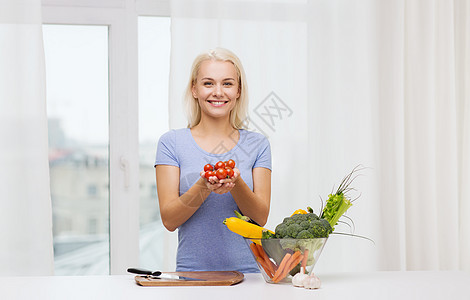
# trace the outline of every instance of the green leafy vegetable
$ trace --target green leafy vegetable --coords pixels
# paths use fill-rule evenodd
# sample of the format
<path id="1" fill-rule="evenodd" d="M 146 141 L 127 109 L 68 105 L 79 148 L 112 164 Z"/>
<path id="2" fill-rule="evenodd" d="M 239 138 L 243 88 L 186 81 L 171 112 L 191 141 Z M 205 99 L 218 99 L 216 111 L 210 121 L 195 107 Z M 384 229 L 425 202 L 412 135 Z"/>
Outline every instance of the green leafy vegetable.
<path id="1" fill-rule="evenodd" d="M 352 206 L 352 202 L 347 193 L 351 190 L 350 185 L 358 175 L 355 175 L 356 172 L 361 170 L 358 165 L 347 175 L 343 179 L 337 190 L 335 194 L 330 194 L 320 217 L 328 221 L 334 231 L 334 227 L 338 222 L 338 221 L 348 209 Z"/>

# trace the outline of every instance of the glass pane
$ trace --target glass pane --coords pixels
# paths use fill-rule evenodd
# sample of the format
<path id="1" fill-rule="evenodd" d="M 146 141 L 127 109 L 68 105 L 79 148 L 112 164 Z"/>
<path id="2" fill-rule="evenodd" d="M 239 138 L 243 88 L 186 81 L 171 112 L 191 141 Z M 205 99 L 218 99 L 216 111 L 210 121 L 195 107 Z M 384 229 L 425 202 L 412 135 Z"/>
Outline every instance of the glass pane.
<path id="1" fill-rule="evenodd" d="M 92 275 L 109 274 L 109 216 L 108 119 L 108 26 L 50 25 L 43 25 L 46 64 L 47 106 L 49 133 L 49 152 L 51 193 L 53 214 L 54 260 L 56 275 Z"/>
<path id="2" fill-rule="evenodd" d="M 159 137 L 169 129 L 168 116 L 168 87 L 170 52 L 170 17 L 139 17 L 138 21 L 139 71 L 139 133 L 140 167 L 140 263 L 142 267 L 151 269 L 163 266 L 165 261 L 164 254 L 164 238 L 165 230 L 160 220 L 156 190 L 154 162 L 155 158 L 156 145 Z"/>

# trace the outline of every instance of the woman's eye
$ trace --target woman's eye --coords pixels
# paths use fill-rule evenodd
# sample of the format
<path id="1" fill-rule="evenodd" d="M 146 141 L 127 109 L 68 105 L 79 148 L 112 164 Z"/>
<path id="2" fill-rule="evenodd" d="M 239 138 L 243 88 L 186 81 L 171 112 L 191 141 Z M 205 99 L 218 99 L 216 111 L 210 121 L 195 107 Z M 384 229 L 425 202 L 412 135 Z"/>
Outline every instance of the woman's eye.
<path id="1" fill-rule="evenodd" d="M 230 86 L 234 85 L 230 82 L 227 82 L 223 84 L 226 86 Z"/>
<path id="2" fill-rule="evenodd" d="M 213 84 L 210 82 L 205 82 L 203 83 L 205 86 L 209 86 Z"/>

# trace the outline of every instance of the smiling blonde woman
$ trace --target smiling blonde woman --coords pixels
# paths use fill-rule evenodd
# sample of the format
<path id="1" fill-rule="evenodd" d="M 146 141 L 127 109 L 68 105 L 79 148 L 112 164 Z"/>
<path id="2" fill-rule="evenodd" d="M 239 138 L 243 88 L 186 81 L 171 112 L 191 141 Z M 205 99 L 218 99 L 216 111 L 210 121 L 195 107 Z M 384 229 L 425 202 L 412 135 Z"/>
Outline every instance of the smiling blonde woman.
<path id="1" fill-rule="evenodd" d="M 177 271 L 196 271 L 235 270 L 247 273 L 259 271 L 246 243 L 242 237 L 228 230 L 222 222 L 225 218 L 234 216 L 234 210 L 239 211 L 261 225 L 265 224 L 269 215 L 271 192 L 271 151 L 269 141 L 261 134 L 249 131 L 243 128 L 248 101 L 244 71 L 240 61 L 233 53 L 225 49 L 218 48 L 198 56 L 193 63 L 185 100 L 189 109 L 188 127 L 169 131 L 159 138 L 155 163 L 157 187 L 162 222 L 169 231 L 178 230 Z M 204 165 L 232 159 L 236 162 L 233 177 L 220 179 L 213 177 L 205 179 L 203 169 Z"/>

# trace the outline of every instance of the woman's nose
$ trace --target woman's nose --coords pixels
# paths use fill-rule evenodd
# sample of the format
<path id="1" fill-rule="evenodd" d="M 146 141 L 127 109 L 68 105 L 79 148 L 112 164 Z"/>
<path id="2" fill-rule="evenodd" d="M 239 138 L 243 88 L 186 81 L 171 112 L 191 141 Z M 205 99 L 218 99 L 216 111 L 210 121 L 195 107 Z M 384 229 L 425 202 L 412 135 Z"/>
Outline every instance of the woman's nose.
<path id="1" fill-rule="evenodd" d="M 216 84 L 213 92 L 213 95 L 218 97 L 222 96 L 223 92 L 222 94 L 222 89 L 220 85 L 217 84 L 217 86 Z"/>

